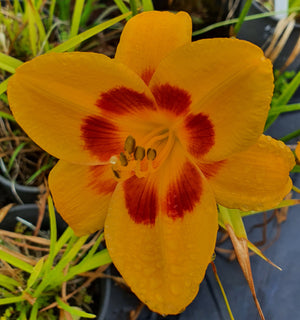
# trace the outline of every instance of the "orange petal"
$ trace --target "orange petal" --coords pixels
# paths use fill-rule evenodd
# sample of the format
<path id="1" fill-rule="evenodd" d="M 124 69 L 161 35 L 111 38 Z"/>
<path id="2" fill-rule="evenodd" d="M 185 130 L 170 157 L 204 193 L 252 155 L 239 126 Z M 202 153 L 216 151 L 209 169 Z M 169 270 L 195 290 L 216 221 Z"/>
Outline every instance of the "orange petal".
<path id="1" fill-rule="evenodd" d="M 118 46 L 115 58 L 128 66 L 133 70 L 148 84 L 161 59 L 174 49 L 187 43 L 191 42 L 192 25 L 190 16 L 184 12 L 180 12 L 176 14 L 165 12 L 152 11 L 138 14 L 127 22 L 121 36 L 120 42 Z"/>
<path id="2" fill-rule="evenodd" d="M 295 153 L 298 160 L 300 161 L 300 143 L 299 141 L 296 147 L 295 152 Z"/>
<path id="3" fill-rule="evenodd" d="M 264 210 L 269 209 L 278 204 L 291 189 L 292 183 L 289 177 L 289 171 L 293 168 L 295 161 L 292 152 L 281 142 L 266 136 L 261 136 L 257 143 L 245 151 L 237 154 L 224 161 L 216 163 L 211 163 L 210 165 L 200 164 L 200 169 L 202 165 L 202 171 L 207 177 L 216 197 L 218 203 L 228 208 L 238 208 L 245 211 L 254 210 Z"/>
<path id="4" fill-rule="evenodd" d="M 113 174 L 110 166 L 84 166 L 72 164 L 60 160 L 50 173 L 49 180 L 49 184 L 56 208 L 61 215 L 74 231 L 77 236 L 92 233 L 103 228 L 111 196 L 117 184 L 113 178 Z"/>
<path id="5" fill-rule="evenodd" d="M 33 140 L 50 153 L 57 157 L 73 163 L 86 164 L 97 164 L 107 160 L 109 152 L 116 152 L 123 143 L 125 134 L 120 134 L 117 130 L 118 125 L 115 121 L 116 114 L 124 116 L 129 113 L 143 112 L 155 109 L 151 93 L 142 80 L 133 72 L 123 65 L 119 64 L 103 55 L 90 53 L 80 53 L 53 53 L 38 57 L 18 68 L 16 73 L 9 82 L 8 95 L 11 108 L 16 119 Z M 95 143 L 99 153 L 91 152 L 89 147 Z M 103 141 L 97 141 L 93 136 L 94 131 Z M 102 160 L 101 152 L 106 155 Z M 109 150 L 103 150 L 109 145 Z"/>
<path id="6" fill-rule="evenodd" d="M 244 150 L 254 144 L 263 131 L 273 91 L 273 79 L 272 66 L 269 60 L 265 59 L 262 50 L 249 42 L 233 39 L 205 39 L 178 48 L 165 57 L 159 65 L 149 85 L 154 93 L 157 87 L 168 86 L 179 88 L 188 93 L 191 101 L 190 111 L 194 116 L 200 113 L 208 119 L 213 125 L 214 137 L 213 145 L 205 156 L 207 161 L 216 161 L 221 160 L 238 151 Z"/>
<path id="7" fill-rule="evenodd" d="M 108 249 L 114 263 L 135 294 L 152 310 L 161 314 L 176 314 L 184 310 L 187 305 L 193 300 L 197 293 L 207 267 L 211 260 L 214 249 L 218 225 L 215 199 L 206 181 L 195 167 L 183 157 L 178 158 L 172 157 L 156 174 L 140 179 L 136 178 L 118 185 L 113 195 L 105 225 L 105 237 Z"/>

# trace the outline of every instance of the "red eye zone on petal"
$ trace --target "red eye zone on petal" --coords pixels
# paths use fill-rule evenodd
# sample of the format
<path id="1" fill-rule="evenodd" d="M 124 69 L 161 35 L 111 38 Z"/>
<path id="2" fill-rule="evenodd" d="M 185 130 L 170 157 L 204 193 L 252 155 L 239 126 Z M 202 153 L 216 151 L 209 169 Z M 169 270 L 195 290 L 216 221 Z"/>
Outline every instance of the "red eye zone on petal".
<path id="1" fill-rule="evenodd" d="M 128 212 L 132 220 L 137 223 L 147 224 L 154 225 L 155 221 L 158 211 L 158 196 L 157 191 L 155 187 L 148 179 L 144 178 L 137 178 L 136 176 L 132 176 L 132 177 L 125 181 L 124 184 L 125 201 Z"/>
<path id="2" fill-rule="evenodd" d="M 154 69 L 148 68 L 144 70 L 141 75 L 142 80 L 144 81 L 146 85 L 148 85 L 155 71 Z"/>
<path id="3" fill-rule="evenodd" d="M 84 141 L 84 148 L 90 151 L 94 155 L 98 157 L 100 161 L 108 161 L 113 155 L 117 154 L 122 150 L 123 144 L 121 137 L 120 138 L 118 127 L 108 120 L 102 117 L 98 116 L 90 116 L 85 118 L 81 127 L 81 136 Z"/>
<path id="4" fill-rule="evenodd" d="M 89 179 L 90 181 L 89 186 L 97 193 L 107 195 L 105 194 L 110 194 L 114 191 L 117 184 L 117 182 L 112 178 L 112 174 L 110 175 L 112 171 L 110 165 L 103 165 L 99 166 L 91 166 L 89 170 Z"/>
<path id="5" fill-rule="evenodd" d="M 226 162 L 226 160 L 222 160 L 220 161 L 208 163 L 203 163 L 199 162 L 198 165 L 198 166 L 206 178 L 209 179 L 215 176 L 223 166 Z"/>
<path id="6" fill-rule="evenodd" d="M 142 111 L 146 109 L 151 110 L 156 110 L 155 106 L 152 100 L 147 97 L 144 93 L 140 93 L 131 89 L 124 87 L 117 87 L 119 88 L 114 88 L 106 92 L 101 94 L 100 98 L 96 102 L 96 106 L 100 108 L 104 112 L 121 115 Z"/>
<path id="7" fill-rule="evenodd" d="M 205 155 L 212 147 L 214 145 L 215 137 L 214 128 L 212 123 L 206 114 L 199 113 L 201 114 L 187 116 L 184 123 L 184 127 L 187 134 L 186 139 L 187 149 L 193 156 L 198 157 Z"/>
<path id="8" fill-rule="evenodd" d="M 168 216 L 174 219 L 181 218 L 188 212 L 192 212 L 195 206 L 199 201 L 201 197 L 202 191 L 202 184 L 201 177 L 195 166 L 188 162 L 186 162 L 183 166 L 182 170 L 179 176 L 169 187 L 166 197 L 165 209 Z"/>
<path id="9" fill-rule="evenodd" d="M 164 84 L 162 85 L 158 85 L 152 88 L 151 90 L 156 100 L 158 107 L 161 109 L 167 110 L 172 112 L 176 115 L 180 115 L 186 113 L 189 109 L 191 102 L 191 98 L 188 92 L 175 86 L 172 86 L 168 84 Z"/>

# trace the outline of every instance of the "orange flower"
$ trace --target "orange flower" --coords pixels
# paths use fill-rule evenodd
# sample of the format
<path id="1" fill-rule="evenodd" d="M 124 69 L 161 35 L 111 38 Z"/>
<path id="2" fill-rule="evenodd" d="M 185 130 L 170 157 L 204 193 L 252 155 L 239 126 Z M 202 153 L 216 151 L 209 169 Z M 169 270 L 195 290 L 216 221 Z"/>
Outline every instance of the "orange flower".
<path id="1" fill-rule="evenodd" d="M 194 298 L 213 254 L 218 226 L 216 202 L 230 208 L 261 210 L 275 206 L 291 190 L 291 182 L 288 174 L 294 163 L 293 155 L 284 144 L 262 134 L 272 95 L 273 86 L 272 67 L 259 48 L 245 41 L 229 39 L 214 39 L 191 42 L 191 21 L 187 13 L 148 12 L 137 15 L 128 22 L 122 34 L 115 60 L 100 54 L 79 53 L 47 54 L 22 65 L 9 82 L 8 95 L 14 116 L 33 140 L 50 153 L 61 159 L 49 176 L 49 184 L 57 209 L 78 235 L 91 233 L 104 227 L 106 243 L 113 262 L 136 295 L 153 310 L 162 314 L 175 314 L 181 312 Z"/>
<path id="2" fill-rule="evenodd" d="M 295 152 L 297 158 L 300 162 L 300 142 L 298 142 L 296 147 Z"/>

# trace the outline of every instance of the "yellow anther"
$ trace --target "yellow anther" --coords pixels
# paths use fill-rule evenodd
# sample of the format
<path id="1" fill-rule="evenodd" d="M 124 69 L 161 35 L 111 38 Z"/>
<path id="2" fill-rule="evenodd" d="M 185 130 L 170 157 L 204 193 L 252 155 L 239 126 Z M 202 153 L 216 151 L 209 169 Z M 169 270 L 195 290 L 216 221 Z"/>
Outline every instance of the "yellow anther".
<path id="1" fill-rule="evenodd" d="M 145 149 L 143 147 L 139 146 L 137 146 L 134 152 L 134 156 L 135 160 L 143 160 L 145 156 Z"/>
<path id="2" fill-rule="evenodd" d="M 121 165 L 123 166 L 127 166 L 128 164 L 128 160 L 124 153 L 122 152 L 121 152 L 119 157 Z"/>
<path id="3" fill-rule="evenodd" d="M 152 148 L 149 148 L 147 151 L 147 159 L 150 160 L 154 160 L 156 157 L 156 150 Z"/>
<path id="4" fill-rule="evenodd" d="M 125 141 L 124 148 L 124 150 L 128 152 L 130 154 L 132 154 L 135 150 L 136 143 L 135 139 L 131 136 L 128 136 Z"/>

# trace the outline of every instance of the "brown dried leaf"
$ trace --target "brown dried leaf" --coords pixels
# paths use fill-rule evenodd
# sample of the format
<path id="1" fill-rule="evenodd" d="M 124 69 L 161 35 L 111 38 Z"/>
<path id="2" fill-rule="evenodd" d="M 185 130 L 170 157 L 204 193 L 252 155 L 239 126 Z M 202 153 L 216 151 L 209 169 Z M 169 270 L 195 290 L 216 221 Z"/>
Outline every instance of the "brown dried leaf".
<path id="1" fill-rule="evenodd" d="M 234 230 L 230 224 L 226 224 L 226 228 L 228 232 L 232 242 L 237 258 L 245 277 L 247 281 L 253 297 L 255 303 L 261 319 L 265 320 L 263 313 L 258 300 L 256 294 L 250 263 L 249 253 L 248 248 L 248 243 L 247 239 L 243 238 L 238 238 L 235 234 Z"/>
<path id="2" fill-rule="evenodd" d="M 8 212 L 14 204 L 12 203 L 10 204 L 9 204 L 0 209 L 0 224 L 3 221 Z"/>

